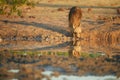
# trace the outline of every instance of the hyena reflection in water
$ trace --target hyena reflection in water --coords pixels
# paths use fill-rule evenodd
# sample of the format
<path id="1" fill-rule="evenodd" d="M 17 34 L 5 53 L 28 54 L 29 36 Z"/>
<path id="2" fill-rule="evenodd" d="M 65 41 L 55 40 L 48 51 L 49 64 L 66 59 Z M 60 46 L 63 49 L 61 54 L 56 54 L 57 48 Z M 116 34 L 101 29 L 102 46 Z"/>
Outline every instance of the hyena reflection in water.
<path id="1" fill-rule="evenodd" d="M 81 20 L 82 14 L 81 8 L 80 8 L 76 6 L 74 8 L 73 6 L 70 10 L 69 15 L 69 20 L 68 18 L 69 22 L 69 26 L 74 38 L 79 37 L 81 37 L 79 35 L 81 32 L 81 27 L 80 26 L 81 22 L 80 24 Z"/>

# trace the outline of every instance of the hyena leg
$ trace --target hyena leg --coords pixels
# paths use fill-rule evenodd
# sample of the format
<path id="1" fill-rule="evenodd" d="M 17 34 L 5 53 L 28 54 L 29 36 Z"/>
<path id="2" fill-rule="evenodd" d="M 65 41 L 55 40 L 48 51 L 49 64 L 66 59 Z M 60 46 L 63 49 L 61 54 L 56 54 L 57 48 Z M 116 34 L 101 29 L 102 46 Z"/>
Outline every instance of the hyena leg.
<path id="1" fill-rule="evenodd" d="M 76 43 L 77 39 L 77 33 L 73 32 L 73 45 Z"/>

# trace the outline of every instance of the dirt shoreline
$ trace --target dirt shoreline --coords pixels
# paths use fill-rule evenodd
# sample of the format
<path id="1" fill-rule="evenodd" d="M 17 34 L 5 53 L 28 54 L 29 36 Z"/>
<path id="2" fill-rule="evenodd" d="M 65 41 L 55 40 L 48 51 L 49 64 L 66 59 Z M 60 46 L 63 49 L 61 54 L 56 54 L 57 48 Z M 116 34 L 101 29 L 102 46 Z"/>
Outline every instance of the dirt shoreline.
<path id="1" fill-rule="evenodd" d="M 41 5 L 40 4 L 45 2 L 44 1 L 44 0 L 38 4 L 41 6 L 35 6 L 34 8 L 28 7 L 23 7 L 23 16 L 20 17 L 16 16 L 10 16 L 0 15 L 0 40 L 1 38 L 0 44 L 4 44 L 4 41 L 9 40 L 14 41 L 37 41 L 41 42 L 41 45 L 46 44 L 44 45 L 57 44 L 61 44 L 67 41 L 71 41 L 72 40 L 71 33 L 68 26 L 68 17 L 69 9 L 71 8 L 65 7 L 61 7 L 63 6 L 57 7 L 50 7 L 46 5 L 43 5 L 48 7 L 44 7 Z M 107 32 L 115 30 L 119 32 L 120 28 L 120 15 L 118 14 L 116 9 L 108 9 L 104 8 L 109 6 L 108 5 L 104 5 L 103 8 L 82 8 L 83 15 L 81 24 L 84 33 L 82 35 L 82 39 L 83 37 L 86 41 L 89 36 L 89 34 L 91 34 L 91 38 L 94 39 L 96 39 L 96 33 L 98 33 L 97 30 L 99 30 L 99 32 Z M 53 6 L 56 1 L 56 0 L 52 2 L 47 1 L 49 2 L 45 3 Z M 61 3 L 62 6 L 63 4 L 63 3 L 58 1 L 59 2 L 55 4 L 58 5 Z M 114 5 L 110 7 L 117 7 Z M 120 33 L 116 33 L 118 37 L 119 34 Z M 100 6 L 96 6 L 97 4 L 94 6 L 98 7 Z M 74 2 L 77 3 L 79 2 Z M 93 4 L 95 3 L 90 3 Z M 64 0 L 66 1 L 68 0 Z M 54 3 L 52 4 L 50 3 Z M 82 6 L 81 4 L 80 6 Z M 48 0 L 45 0 L 46 1 Z M 72 4 L 72 1 L 71 2 Z M 111 3 L 112 5 L 112 2 Z"/>

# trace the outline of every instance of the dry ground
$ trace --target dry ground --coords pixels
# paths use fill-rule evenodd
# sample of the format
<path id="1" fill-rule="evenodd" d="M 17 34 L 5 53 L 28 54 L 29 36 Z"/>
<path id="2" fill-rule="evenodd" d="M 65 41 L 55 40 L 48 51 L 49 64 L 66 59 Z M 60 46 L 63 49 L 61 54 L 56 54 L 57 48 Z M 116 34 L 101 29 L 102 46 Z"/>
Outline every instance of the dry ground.
<path id="1" fill-rule="evenodd" d="M 23 12 L 23 16 L 20 17 L 16 16 L 10 16 L 0 15 L 0 38 L 2 38 L 1 44 L 4 43 L 4 40 L 32 40 L 35 38 L 39 41 L 43 42 L 38 44 L 40 45 L 44 45 L 61 44 L 64 42 L 72 40 L 71 39 L 71 34 L 69 30 L 68 23 L 68 14 L 71 7 L 75 5 L 80 6 L 82 9 L 83 15 L 81 24 L 82 24 L 83 31 L 84 33 L 82 35 L 83 38 L 87 38 L 89 34 L 87 33 L 90 33 L 91 34 L 91 38 L 93 38 L 97 35 L 93 35 L 93 33 L 99 32 L 103 32 L 116 30 L 118 32 L 120 31 L 120 16 L 117 12 L 117 10 L 120 4 L 119 5 L 119 0 L 113 0 L 115 1 L 110 0 L 106 0 L 104 3 L 104 0 L 96 1 L 98 0 L 89 0 L 88 2 L 81 0 L 59 0 L 61 1 L 55 0 L 41 0 L 39 1 L 35 0 L 38 4 L 34 8 L 23 6 L 25 7 L 22 7 Z M 119 33 L 117 33 L 117 37 L 119 34 Z M 30 46 L 33 44 L 32 42 Z"/>

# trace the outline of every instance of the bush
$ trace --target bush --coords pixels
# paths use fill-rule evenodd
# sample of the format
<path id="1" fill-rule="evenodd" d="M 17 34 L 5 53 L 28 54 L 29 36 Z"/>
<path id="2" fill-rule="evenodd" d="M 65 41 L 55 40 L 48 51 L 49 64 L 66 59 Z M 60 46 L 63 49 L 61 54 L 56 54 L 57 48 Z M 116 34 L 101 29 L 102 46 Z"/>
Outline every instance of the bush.
<path id="1" fill-rule="evenodd" d="M 18 8 L 24 5 L 27 5 L 34 6 L 34 3 L 28 0 L 0 0 L 0 14 L 5 14 L 10 15 L 14 13 L 17 13 L 17 15 L 21 16 L 21 10 Z"/>

